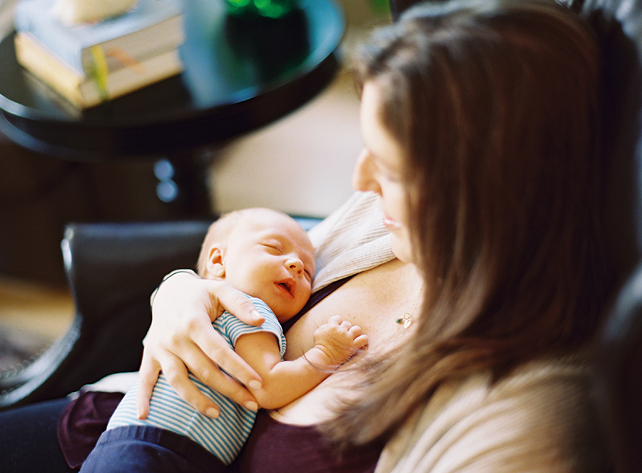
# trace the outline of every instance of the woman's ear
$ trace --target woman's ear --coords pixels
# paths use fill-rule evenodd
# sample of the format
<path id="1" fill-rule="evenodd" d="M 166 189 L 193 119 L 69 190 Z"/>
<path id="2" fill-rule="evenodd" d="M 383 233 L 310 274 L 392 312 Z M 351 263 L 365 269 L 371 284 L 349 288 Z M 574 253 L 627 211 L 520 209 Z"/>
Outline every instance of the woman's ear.
<path id="1" fill-rule="evenodd" d="M 207 270 L 208 274 L 212 277 L 223 279 L 225 278 L 225 268 L 223 259 L 224 257 L 224 249 L 219 245 L 215 245 L 210 248 L 208 256 L 207 266 Z"/>

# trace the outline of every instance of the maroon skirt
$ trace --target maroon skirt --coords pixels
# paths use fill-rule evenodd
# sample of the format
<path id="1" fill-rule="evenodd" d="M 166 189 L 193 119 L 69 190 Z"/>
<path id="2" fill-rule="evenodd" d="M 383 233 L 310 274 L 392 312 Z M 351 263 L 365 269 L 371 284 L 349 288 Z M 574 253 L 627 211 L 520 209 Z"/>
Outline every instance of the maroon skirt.
<path id="1" fill-rule="evenodd" d="M 265 411 L 260 411 L 251 434 L 244 448 L 234 464 L 234 473 L 282 473 L 286 472 L 299 473 L 373 473 L 381 451 L 381 447 L 372 447 L 357 449 L 338 455 L 329 442 L 315 426 L 298 426 L 280 423 L 274 419 Z"/>
<path id="2" fill-rule="evenodd" d="M 250 436 L 240 455 L 230 468 L 230 472 L 241 473 L 373 473 L 381 450 L 378 446 L 353 450 L 342 455 L 338 455 L 327 440 L 315 426 L 298 426 L 280 423 L 261 410 L 258 415 Z M 58 428 L 59 441 L 66 460 L 70 467 L 77 468 L 84 462 L 105 429 L 109 419 L 123 395 L 119 393 L 85 392 L 68 404 L 61 417 Z"/>

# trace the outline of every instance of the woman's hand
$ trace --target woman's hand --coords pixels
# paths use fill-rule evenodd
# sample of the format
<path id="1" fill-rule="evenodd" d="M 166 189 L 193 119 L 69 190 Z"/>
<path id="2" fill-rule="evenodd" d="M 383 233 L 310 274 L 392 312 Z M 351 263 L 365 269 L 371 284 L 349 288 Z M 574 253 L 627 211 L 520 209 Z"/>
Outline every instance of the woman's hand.
<path id="1" fill-rule="evenodd" d="M 138 417 L 144 419 L 148 416 L 150 399 L 155 384 L 161 371 L 180 396 L 200 413 L 213 417 L 219 416 L 219 408 L 198 389 L 188 376 L 188 370 L 204 383 L 240 404 L 254 410 L 259 407 L 255 399 L 243 385 L 260 388 L 262 381 L 259 375 L 229 347 L 227 343 L 213 328 L 211 323 L 226 309 L 248 324 L 260 325 L 264 320 L 247 297 L 242 293 L 223 281 L 201 279 L 193 273 L 182 272 L 173 275 L 163 282 L 153 299 L 152 308 L 152 324 L 143 342 L 144 350 L 140 370 L 140 381 L 137 400 Z"/>

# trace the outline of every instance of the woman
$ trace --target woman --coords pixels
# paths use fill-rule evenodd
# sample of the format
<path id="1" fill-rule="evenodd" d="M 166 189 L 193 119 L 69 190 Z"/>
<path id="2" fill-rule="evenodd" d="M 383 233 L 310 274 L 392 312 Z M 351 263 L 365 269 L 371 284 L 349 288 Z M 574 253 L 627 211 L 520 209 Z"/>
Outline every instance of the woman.
<path id="1" fill-rule="evenodd" d="M 364 327 L 372 340 L 371 357 L 332 377 L 312 393 L 271 416 L 283 424 L 317 424 L 344 448 L 387 444 L 376 471 L 448 471 L 468 468 L 472 471 L 602 471 L 605 460 L 595 413 L 589 397 L 585 355 L 581 351 L 593 335 L 609 281 L 599 245 L 599 145 L 598 101 L 600 54 L 591 32 L 566 9 L 547 1 L 465 1 L 415 7 L 394 26 L 380 31 L 357 58 L 357 81 L 362 91 L 362 132 L 366 148 L 355 169 L 355 189 L 379 194 L 396 259 L 359 274 L 300 319 L 287 334 L 292 357 L 304 349 L 310 328 L 336 311 Z M 173 346 L 194 372 L 211 371 L 207 360 L 197 361 L 201 351 L 181 350 Z M 410 313 L 414 322 L 402 336 L 389 337 L 393 319 Z M 149 359 L 163 344 L 148 339 L 144 371 L 154 378 Z M 260 438 L 246 450 L 243 466 L 259 464 L 252 451 L 261 449 Z M 156 304 L 156 315 L 165 321 L 176 318 L 173 308 L 166 316 Z M 353 395 L 340 409 L 331 400 Z M 180 292 L 178 279 L 175 288 L 164 288 L 173 298 Z M 192 343 L 189 335 L 181 331 L 181 343 Z M 202 409 L 214 408 L 186 395 Z M 185 393 L 191 388 L 176 380 Z M 419 286 L 421 305 L 415 308 Z"/>
<path id="2" fill-rule="evenodd" d="M 240 471 L 512 472 L 517 471 L 602 471 L 607 461 L 589 390 L 587 346 L 595 330 L 609 282 L 599 244 L 598 96 L 600 60 L 596 42 L 584 24 L 566 9 L 546 0 L 464 0 L 414 7 L 395 24 L 378 32 L 356 58 L 357 83 L 362 94 L 361 118 L 364 147 L 353 177 L 356 190 L 364 191 L 310 234 L 318 252 L 316 288 L 320 300 L 287 331 L 287 358 L 297 357 L 310 347 L 312 330 L 336 313 L 361 326 L 371 342 L 367 354 L 352 361 L 311 392 L 276 412 L 261 412 L 254 431 L 236 466 Z M 224 307 L 250 322 L 252 313 L 231 287 L 179 273 L 163 282 L 153 302 L 154 319 L 145 342 L 139 412 L 144 417 L 149 394 L 161 367 L 179 393 L 199 411 L 216 416 L 218 408 L 204 400 L 186 378 L 187 369 L 221 392 L 245 404 L 254 401 L 241 385 L 217 369 L 218 365 L 245 384 L 261 382 L 257 375 L 220 344 L 209 323 Z"/>

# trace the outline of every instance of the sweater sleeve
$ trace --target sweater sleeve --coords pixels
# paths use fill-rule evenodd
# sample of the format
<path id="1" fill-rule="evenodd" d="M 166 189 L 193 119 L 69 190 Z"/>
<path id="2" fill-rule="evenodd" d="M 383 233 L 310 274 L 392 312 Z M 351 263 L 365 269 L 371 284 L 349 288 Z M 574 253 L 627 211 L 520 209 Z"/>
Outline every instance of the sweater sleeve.
<path id="1" fill-rule="evenodd" d="M 549 365 L 530 368 L 495 385 L 490 384 L 490 375 L 470 377 L 467 381 L 440 387 L 426 407 L 403 427 L 383 451 L 375 473 L 398 473 L 412 471 L 416 473 L 576 473 L 606 472 L 607 459 L 605 442 L 602 437 L 596 409 L 590 395 L 590 385 L 586 371 L 578 367 Z"/>

